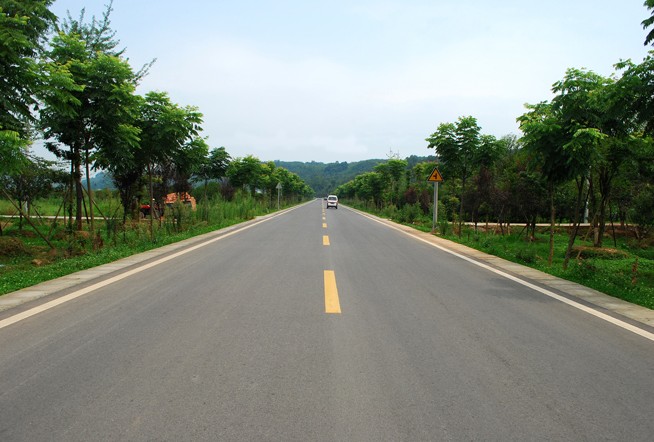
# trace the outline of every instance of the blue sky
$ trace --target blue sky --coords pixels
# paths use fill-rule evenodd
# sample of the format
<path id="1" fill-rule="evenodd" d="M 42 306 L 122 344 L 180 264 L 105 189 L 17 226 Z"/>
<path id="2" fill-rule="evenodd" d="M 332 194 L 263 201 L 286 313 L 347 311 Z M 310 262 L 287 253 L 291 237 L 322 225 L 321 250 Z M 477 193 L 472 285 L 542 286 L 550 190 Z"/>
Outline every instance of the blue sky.
<path id="1" fill-rule="evenodd" d="M 155 57 L 157 61 L 139 88 L 141 95 L 151 90 L 167 91 L 177 104 L 198 106 L 204 117 L 204 133 L 211 147 L 224 146 L 234 158 L 252 154 L 263 160 L 310 161 L 326 162 L 386 158 L 391 150 L 403 156 L 431 154 L 424 140 L 441 124 L 465 115 L 476 117 L 484 133 L 500 136 L 511 133 L 520 135 L 515 119 L 524 112 L 524 104 L 551 99 L 550 87 L 572 67 L 585 67 L 603 75 L 613 74 L 613 64 L 626 57 L 638 62 L 647 54 L 641 22 L 649 15 L 641 0 L 527 0 L 287 1 L 115 0 L 111 23 L 135 70 Z M 69 10 L 75 18 L 84 6 L 88 16 L 100 16 L 107 1 L 55 0 L 52 10 L 62 18 Z"/>

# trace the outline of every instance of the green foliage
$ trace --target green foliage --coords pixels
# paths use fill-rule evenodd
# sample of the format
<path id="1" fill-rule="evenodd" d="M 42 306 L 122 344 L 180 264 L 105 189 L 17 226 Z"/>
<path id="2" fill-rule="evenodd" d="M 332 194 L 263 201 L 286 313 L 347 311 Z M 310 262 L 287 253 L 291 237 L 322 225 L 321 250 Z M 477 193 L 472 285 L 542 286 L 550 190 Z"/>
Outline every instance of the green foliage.
<path id="1" fill-rule="evenodd" d="M 312 188 L 317 196 L 325 196 L 335 192 L 336 188 L 352 180 L 358 175 L 367 172 L 372 172 L 374 167 L 387 161 L 380 159 L 371 159 L 357 162 L 337 162 L 333 163 L 307 162 L 309 163 L 275 161 L 275 165 L 282 167 L 296 174 Z M 413 167 L 417 162 L 430 160 L 430 157 L 421 157 L 413 156 L 406 159 L 410 163 L 409 167 Z"/>
<path id="2" fill-rule="evenodd" d="M 28 123 L 33 121 L 31 109 L 36 103 L 35 96 L 40 86 L 40 75 L 36 60 L 42 48 L 45 35 L 49 28 L 54 25 L 56 18 L 48 9 L 53 0 L 3 0 L 0 5 L 0 79 L 0 132 L 10 131 L 18 134 L 21 139 L 28 139 Z M 7 153 L 4 149 L 0 153 Z"/>
<path id="3" fill-rule="evenodd" d="M 19 171 L 25 164 L 25 151 L 32 136 L 30 128 L 34 121 L 32 109 L 36 104 L 35 97 L 40 88 L 41 76 L 36 60 L 42 49 L 45 34 L 55 22 L 56 18 L 48 9 L 53 0 L 42 1 L 28 0 L 5 0 L 0 3 L 0 156 L 0 175 Z"/>
<path id="4" fill-rule="evenodd" d="M 644 4 L 648 9 L 652 11 L 651 16 L 642 22 L 643 29 L 646 29 L 654 24 L 654 0 L 645 0 Z M 644 45 L 650 45 L 654 40 L 654 30 L 651 30 L 648 34 L 645 40 Z"/>
<path id="5" fill-rule="evenodd" d="M 139 141 L 139 130 L 134 124 L 138 101 L 134 93 L 139 76 L 134 73 L 127 60 L 122 58 L 122 52 L 115 49 L 118 43 L 114 38 L 115 33 L 111 31 L 109 17 L 112 6 L 108 4 L 102 20 L 92 19 L 90 23 L 85 22 L 83 11 L 78 20 L 69 17 L 63 23 L 59 32 L 53 37 L 43 63 L 45 86 L 41 94 L 40 125 L 43 130 L 47 148 L 60 158 L 70 162 L 71 180 L 75 184 L 77 229 L 82 229 L 82 166 L 86 166 L 87 175 L 94 153 L 98 155 L 96 165 L 109 168 L 113 164 L 131 165 L 134 157 L 133 152 Z"/>
<path id="6" fill-rule="evenodd" d="M 227 169 L 231 160 L 231 157 L 224 147 L 221 147 L 216 149 L 212 149 L 207 156 L 206 156 L 199 162 L 198 169 L 195 174 L 196 178 L 205 182 L 206 183 L 210 180 L 218 180 L 226 176 Z"/>
<path id="7" fill-rule="evenodd" d="M 247 187 L 250 192 L 250 194 L 254 196 L 258 187 L 262 184 L 261 179 L 263 169 L 261 161 L 257 158 L 251 155 L 241 158 L 236 158 L 229 164 L 226 174 L 232 184 L 233 185 L 238 188 L 243 188 Z"/>
<path id="8" fill-rule="evenodd" d="M 528 245 L 526 247 L 520 248 L 516 251 L 516 259 L 521 262 L 527 264 L 533 264 L 537 262 L 538 257 L 535 249 L 532 246 Z"/>
<path id="9" fill-rule="evenodd" d="M 244 158 L 236 158 L 229 164 L 226 174 L 230 182 L 234 187 L 249 191 L 250 195 L 255 196 L 258 190 L 262 195 L 267 195 L 272 202 L 273 197 L 277 195 L 277 184 L 281 185 L 281 192 L 285 198 L 303 198 L 314 194 L 313 190 L 297 175 L 289 171 L 282 167 L 278 167 L 274 162 L 263 163 L 256 157 L 250 155 Z"/>
<path id="10" fill-rule="evenodd" d="M 654 184 L 648 184 L 638 189 L 636 196 L 633 198 L 630 213 L 630 217 L 637 225 L 638 238 L 644 238 L 651 232 L 654 227 Z"/>
<path id="11" fill-rule="evenodd" d="M 9 194 L 9 195 L 20 203 L 28 203 L 30 206 L 36 199 L 48 196 L 52 190 L 53 186 L 57 179 L 57 175 L 53 169 L 54 163 L 43 159 L 26 157 L 26 165 L 20 173 L 8 174 L 4 176 L 0 175 L 0 186 L 4 188 Z"/>
<path id="12" fill-rule="evenodd" d="M 20 172 L 26 166 L 27 162 L 26 152 L 30 141 L 21 138 L 19 132 L 4 130 L 0 130 L 0 157 L 3 159 L 0 162 L 0 175 L 13 174 Z"/>
<path id="13" fill-rule="evenodd" d="M 438 223 L 438 232 L 442 235 L 449 235 L 451 232 L 451 230 L 449 222 L 445 219 L 446 220 L 439 220 Z"/>

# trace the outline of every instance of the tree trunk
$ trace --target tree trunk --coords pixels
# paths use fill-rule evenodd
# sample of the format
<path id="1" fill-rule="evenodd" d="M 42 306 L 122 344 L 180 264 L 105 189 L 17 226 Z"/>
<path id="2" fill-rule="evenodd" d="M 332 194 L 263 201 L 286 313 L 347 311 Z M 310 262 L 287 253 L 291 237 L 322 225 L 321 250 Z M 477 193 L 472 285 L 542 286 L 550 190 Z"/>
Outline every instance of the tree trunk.
<path id="1" fill-rule="evenodd" d="M 206 178 L 204 181 L 204 195 L 205 215 L 205 221 L 208 222 L 209 220 L 209 214 L 208 209 L 209 211 L 209 205 L 207 195 L 208 180 Z"/>
<path id="2" fill-rule="evenodd" d="M 615 175 L 615 172 L 609 169 L 602 169 L 599 174 L 599 187 L 601 198 L 600 197 L 598 236 L 595 245 L 597 247 L 602 247 L 604 235 L 606 231 L 606 217 L 607 205 L 609 205 L 612 182 Z M 610 224 L 613 224 L 612 219 Z"/>
<path id="3" fill-rule="evenodd" d="M 554 233 L 556 221 L 556 213 L 554 199 L 554 193 L 553 184 L 550 184 L 550 228 L 549 247 L 548 262 L 548 266 L 552 266 L 554 251 Z"/>
<path id="4" fill-rule="evenodd" d="M 463 210 L 464 196 L 465 192 L 466 176 L 462 177 L 462 188 L 460 200 L 459 217 L 459 230 L 458 235 L 460 239 L 462 235 Z"/>
<path id="5" fill-rule="evenodd" d="M 74 164 L 73 169 L 73 178 L 75 186 L 76 204 L 75 222 L 76 226 L 76 230 L 80 231 L 83 229 L 82 216 L 82 206 L 83 194 L 81 180 L 81 160 L 79 148 L 74 148 L 73 159 L 71 160 Z"/>
<path id="6" fill-rule="evenodd" d="M 94 205 L 93 194 L 91 186 L 90 176 L 89 153 L 88 149 L 86 149 L 85 162 L 86 171 L 87 191 L 89 202 L 90 227 L 91 237 L 94 233 Z"/>
<path id="7" fill-rule="evenodd" d="M 563 269 L 567 270 L 570 258 L 576 237 L 577 236 L 580 222 L 579 220 L 580 216 L 580 211 L 582 206 L 583 198 L 583 193 L 585 177 L 577 180 L 577 184 L 578 192 L 575 210 L 574 214 L 573 227 L 569 235 L 569 239 L 566 251 L 563 265 Z"/>
<path id="8" fill-rule="evenodd" d="M 149 203 L 150 207 L 149 216 L 149 221 L 150 227 L 149 225 L 151 241 L 153 241 L 154 237 L 153 232 L 153 224 L 154 204 L 153 189 L 152 170 L 152 166 L 150 162 L 148 162 L 148 168 L 149 190 Z"/>

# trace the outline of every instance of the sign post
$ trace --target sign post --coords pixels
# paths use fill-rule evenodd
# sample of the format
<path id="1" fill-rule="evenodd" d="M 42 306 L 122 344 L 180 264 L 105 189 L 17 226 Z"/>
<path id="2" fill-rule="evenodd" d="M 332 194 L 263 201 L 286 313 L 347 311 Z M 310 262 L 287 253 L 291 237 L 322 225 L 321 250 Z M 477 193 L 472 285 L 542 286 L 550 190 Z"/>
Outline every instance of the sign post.
<path id="1" fill-rule="evenodd" d="M 276 188 L 278 192 L 277 207 L 278 212 L 280 208 L 280 197 L 282 186 L 281 182 L 278 182 Z"/>
<path id="2" fill-rule="evenodd" d="M 434 208 L 433 212 L 432 229 L 431 231 L 433 235 L 436 229 L 438 210 L 438 195 L 439 183 L 443 181 L 443 178 L 439 171 L 437 167 L 435 167 L 426 181 L 434 183 Z"/>

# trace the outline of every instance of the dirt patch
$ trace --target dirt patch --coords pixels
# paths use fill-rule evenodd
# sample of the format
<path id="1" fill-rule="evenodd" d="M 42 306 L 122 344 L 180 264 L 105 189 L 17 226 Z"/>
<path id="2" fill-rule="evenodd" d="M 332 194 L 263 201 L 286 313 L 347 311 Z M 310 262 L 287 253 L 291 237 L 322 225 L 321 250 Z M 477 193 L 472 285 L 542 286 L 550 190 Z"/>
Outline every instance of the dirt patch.
<path id="1" fill-rule="evenodd" d="M 0 237 L 0 255 L 4 256 L 15 257 L 26 256 L 30 256 L 31 254 L 29 250 L 19 238 L 9 237 Z"/>
<path id="2" fill-rule="evenodd" d="M 572 250 L 572 254 L 583 259 L 593 258 L 606 259 L 622 259 L 630 257 L 628 253 L 614 248 L 601 248 L 585 246 L 574 246 Z"/>

